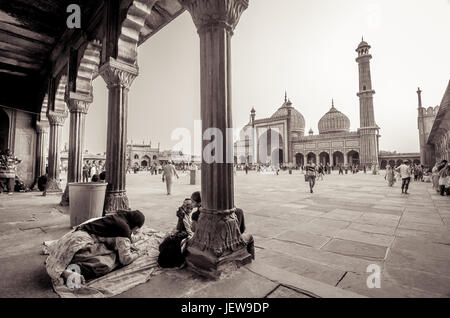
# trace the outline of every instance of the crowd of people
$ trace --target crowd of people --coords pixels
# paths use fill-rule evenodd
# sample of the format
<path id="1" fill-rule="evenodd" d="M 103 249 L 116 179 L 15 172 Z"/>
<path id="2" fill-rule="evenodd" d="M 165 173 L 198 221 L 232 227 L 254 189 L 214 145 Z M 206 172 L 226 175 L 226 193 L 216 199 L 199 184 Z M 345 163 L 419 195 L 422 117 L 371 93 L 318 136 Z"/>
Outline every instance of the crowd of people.
<path id="1" fill-rule="evenodd" d="M 441 196 L 445 195 L 450 196 L 450 164 L 447 160 L 443 160 L 439 163 L 436 163 L 432 169 L 431 174 L 433 189 L 437 191 Z"/>
<path id="2" fill-rule="evenodd" d="M 95 159 L 91 162 L 87 160 L 84 164 L 82 170 L 82 181 L 85 182 L 97 182 L 104 181 L 105 179 L 105 163 L 100 160 L 96 162 Z"/>
<path id="3" fill-rule="evenodd" d="M 409 194 L 408 189 L 411 181 L 432 183 L 434 189 L 443 196 L 446 195 L 450 195 L 450 166 L 446 160 L 436 163 L 434 167 L 430 169 L 425 168 L 423 165 L 411 163 L 410 161 L 406 160 L 401 164 L 393 167 L 387 164 L 385 178 L 387 181 L 389 187 L 393 187 L 397 181 L 401 181 L 402 194 Z"/>

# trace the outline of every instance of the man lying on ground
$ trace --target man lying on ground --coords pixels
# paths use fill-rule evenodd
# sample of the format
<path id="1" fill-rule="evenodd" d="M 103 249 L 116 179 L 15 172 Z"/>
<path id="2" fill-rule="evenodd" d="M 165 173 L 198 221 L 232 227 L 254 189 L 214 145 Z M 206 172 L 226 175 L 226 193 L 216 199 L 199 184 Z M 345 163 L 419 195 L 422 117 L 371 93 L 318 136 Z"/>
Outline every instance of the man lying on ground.
<path id="1" fill-rule="evenodd" d="M 46 270 L 50 277 L 55 280 L 63 280 L 65 284 L 70 277 L 78 276 L 77 277 L 81 283 L 107 274 L 117 268 L 130 264 L 135 260 L 143 253 L 134 248 L 132 244 L 133 236 L 143 225 L 145 221 L 145 216 L 139 211 L 118 211 L 117 213 L 108 215 L 104 217 L 91 220 L 80 225 L 72 231 L 66 234 L 51 246 L 49 255 L 46 261 Z M 76 272 L 69 270 L 68 267 L 71 269 L 77 268 Z"/>

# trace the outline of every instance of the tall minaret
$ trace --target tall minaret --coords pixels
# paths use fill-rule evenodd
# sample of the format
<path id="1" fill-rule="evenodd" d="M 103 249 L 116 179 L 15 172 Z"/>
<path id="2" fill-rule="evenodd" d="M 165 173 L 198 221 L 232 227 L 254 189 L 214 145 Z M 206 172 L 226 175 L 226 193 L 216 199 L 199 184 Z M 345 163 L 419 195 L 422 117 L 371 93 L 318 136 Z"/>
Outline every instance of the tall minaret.
<path id="1" fill-rule="evenodd" d="M 370 69 L 370 61 L 372 57 L 369 53 L 370 46 L 366 41 L 362 40 L 357 49 L 358 57 L 355 59 L 359 66 L 359 92 L 357 95 L 360 100 L 360 127 L 359 131 L 360 135 L 360 164 L 368 166 L 378 163 L 378 155 L 379 151 L 378 146 L 378 134 L 379 128 L 375 122 L 373 102 L 373 96 L 375 92 L 372 88 L 371 74 Z"/>

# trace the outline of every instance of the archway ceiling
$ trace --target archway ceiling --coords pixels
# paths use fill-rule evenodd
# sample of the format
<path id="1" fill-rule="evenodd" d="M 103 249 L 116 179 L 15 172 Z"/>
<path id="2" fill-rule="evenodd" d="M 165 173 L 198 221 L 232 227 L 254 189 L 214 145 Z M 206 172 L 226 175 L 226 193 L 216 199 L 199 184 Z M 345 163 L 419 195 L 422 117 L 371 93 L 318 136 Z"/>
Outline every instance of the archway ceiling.
<path id="1" fill-rule="evenodd" d="M 0 105 L 6 106 L 39 114 L 48 85 L 48 79 L 52 76 L 56 76 L 66 66 L 69 49 L 72 45 L 78 47 L 87 39 L 102 39 L 104 35 L 103 18 L 105 14 L 105 1 L 81 0 L 75 1 L 81 7 L 82 29 L 67 29 L 66 20 L 69 14 L 66 10 L 68 5 L 75 2 L 71 0 L 6 0 L 0 2 L 0 83 L 2 87 L 2 94 L 0 94 Z M 169 23 L 184 11 L 178 0 L 159 0 L 154 6 L 150 15 L 146 18 L 146 22 L 139 39 L 139 44 L 143 43 Z M 124 18 L 133 0 L 121 0 L 121 9 L 120 16 Z"/>

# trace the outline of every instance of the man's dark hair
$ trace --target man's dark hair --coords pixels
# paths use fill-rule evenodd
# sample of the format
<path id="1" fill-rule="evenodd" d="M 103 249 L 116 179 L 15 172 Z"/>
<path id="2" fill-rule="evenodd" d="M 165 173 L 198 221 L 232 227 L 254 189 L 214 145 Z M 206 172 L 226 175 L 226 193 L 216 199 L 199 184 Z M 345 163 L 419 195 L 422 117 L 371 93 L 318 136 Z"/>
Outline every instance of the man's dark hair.
<path id="1" fill-rule="evenodd" d="M 191 196 L 191 199 L 197 203 L 201 203 L 201 195 L 199 191 L 194 192 Z"/>

